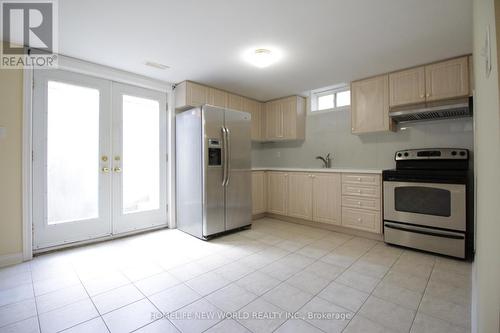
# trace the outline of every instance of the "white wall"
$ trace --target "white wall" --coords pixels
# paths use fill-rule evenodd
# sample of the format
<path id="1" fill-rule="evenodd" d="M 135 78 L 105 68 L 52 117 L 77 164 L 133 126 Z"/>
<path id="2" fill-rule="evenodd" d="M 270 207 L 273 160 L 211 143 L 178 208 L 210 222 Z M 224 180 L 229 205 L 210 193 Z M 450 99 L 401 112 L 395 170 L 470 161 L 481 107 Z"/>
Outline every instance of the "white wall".
<path id="1" fill-rule="evenodd" d="M 473 311 L 472 316 L 473 332 L 500 332 L 499 322 L 500 318 L 500 118 L 497 41 L 495 25 L 495 5 L 497 12 L 496 22 L 499 23 L 499 12 L 500 0 L 474 0 L 473 9 L 475 88 L 475 138 L 476 148 L 475 152 L 477 195 L 476 246 L 476 257 L 473 270 Z M 489 77 L 486 76 L 484 59 L 481 55 L 484 43 L 486 28 L 490 26 L 492 46 L 491 52 L 493 69 Z"/>
<path id="2" fill-rule="evenodd" d="M 345 110 L 315 115 L 307 116 L 306 125 L 306 139 L 302 142 L 253 144 L 253 152 L 252 161 L 254 167 L 321 167 L 321 162 L 314 159 L 318 155 L 325 155 L 329 152 L 334 155 L 333 166 L 339 167 L 385 169 L 394 167 L 394 155 L 395 151 L 408 148 L 445 147 L 473 148 L 473 128 L 471 118 L 456 120 L 445 120 L 414 124 L 404 131 L 370 134 L 359 136 L 351 134 L 350 111 Z"/>

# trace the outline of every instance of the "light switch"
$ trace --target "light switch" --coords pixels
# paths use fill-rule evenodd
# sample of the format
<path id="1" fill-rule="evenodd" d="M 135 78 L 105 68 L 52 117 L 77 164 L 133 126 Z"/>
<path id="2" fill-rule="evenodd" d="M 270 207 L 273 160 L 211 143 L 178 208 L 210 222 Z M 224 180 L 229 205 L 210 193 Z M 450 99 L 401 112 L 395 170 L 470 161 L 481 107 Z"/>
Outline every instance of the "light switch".
<path id="1" fill-rule="evenodd" d="M 7 129 L 4 127 L 0 127 L 0 140 L 2 140 L 6 138 L 7 133 Z"/>

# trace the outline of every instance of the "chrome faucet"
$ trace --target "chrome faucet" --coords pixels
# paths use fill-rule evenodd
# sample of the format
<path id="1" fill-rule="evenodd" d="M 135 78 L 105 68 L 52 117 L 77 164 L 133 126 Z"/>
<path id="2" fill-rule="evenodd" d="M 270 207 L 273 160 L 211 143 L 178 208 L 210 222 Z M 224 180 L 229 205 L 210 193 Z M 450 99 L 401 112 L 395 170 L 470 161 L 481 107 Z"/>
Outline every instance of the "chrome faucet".
<path id="1" fill-rule="evenodd" d="M 331 154 L 329 153 L 325 156 L 327 157 L 318 156 L 315 158 L 322 161 L 323 163 L 323 168 L 331 168 L 331 163 L 333 158 L 330 157 Z"/>

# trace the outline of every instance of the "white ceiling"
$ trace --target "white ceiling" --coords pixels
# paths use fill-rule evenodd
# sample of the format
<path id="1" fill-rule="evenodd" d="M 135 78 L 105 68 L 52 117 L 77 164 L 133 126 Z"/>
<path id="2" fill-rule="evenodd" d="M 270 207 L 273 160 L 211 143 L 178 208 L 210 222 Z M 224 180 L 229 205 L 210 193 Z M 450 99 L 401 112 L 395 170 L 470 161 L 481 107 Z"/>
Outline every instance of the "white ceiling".
<path id="1" fill-rule="evenodd" d="M 385 72 L 472 52 L 472 0 L 245 0 L 59 0 L 59 52 L 63 54 L 171 82 L 178 82 L 189 79 L 261 100 L 267 100 Z M 244 61 L 241 55 L 247 48 L 269 46 L 278 47 L 284 54 L 282 61 L 264 69 L 255 68 Z M 147 60 L 172 66 L 166 70 L 154 69 L 144 65 Z"/>

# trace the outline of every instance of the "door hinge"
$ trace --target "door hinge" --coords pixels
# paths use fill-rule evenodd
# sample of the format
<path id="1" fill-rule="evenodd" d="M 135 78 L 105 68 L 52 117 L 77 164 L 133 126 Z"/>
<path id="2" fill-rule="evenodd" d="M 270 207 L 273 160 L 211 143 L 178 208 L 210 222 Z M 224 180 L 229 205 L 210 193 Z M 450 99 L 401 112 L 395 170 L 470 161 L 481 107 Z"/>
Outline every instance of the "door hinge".
<path id="1" fill-rule="evenodd" d="M 34 161 L 34 152 L 33 150 L 31 156 L 32 154 L 32 161 Z"/>
<path id="2" fill-rule="evenodd" d="M 167 203 L 166 208 L 167 214 L 169 211 L 169 206 Z"/>
<path id="3" fill-rule="evenodd" d="M 166 161 L 168 162 L 169 161 L 169 157 L 167 152 L 166 157 Z"/>

